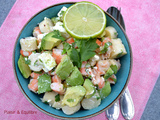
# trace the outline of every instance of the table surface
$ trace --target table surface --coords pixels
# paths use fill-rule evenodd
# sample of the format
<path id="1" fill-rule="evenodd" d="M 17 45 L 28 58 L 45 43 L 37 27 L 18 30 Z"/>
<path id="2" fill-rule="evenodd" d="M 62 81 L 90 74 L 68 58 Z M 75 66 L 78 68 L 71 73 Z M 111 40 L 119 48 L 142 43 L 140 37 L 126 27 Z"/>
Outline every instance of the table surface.
<path id="1" fill-rule="evenodd" d="M 160 89 L 159 85 L 160 87 L 160 75 L 159 78 L 158 78 L 153 90 L 148 101 L 142 116 L 141 119 L 142 120 L 157 120 L 157 118 L 160 118 L 160 95 L 159 93 Z M 2 25 L 8 14 L 14 4 L 16 0 L 0 0 L 0 26 Z"/>

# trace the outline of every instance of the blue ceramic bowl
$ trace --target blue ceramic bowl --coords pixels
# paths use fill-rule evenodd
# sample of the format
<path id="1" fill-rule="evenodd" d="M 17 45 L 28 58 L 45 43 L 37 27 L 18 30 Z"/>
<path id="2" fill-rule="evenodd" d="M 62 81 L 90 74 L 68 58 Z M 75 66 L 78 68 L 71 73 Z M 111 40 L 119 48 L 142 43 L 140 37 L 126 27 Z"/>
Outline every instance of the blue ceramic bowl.
<path id="1" fill-rule="evenodd" d="M 89 110 L 85 110 L 81 109 L 76 113 L 72 115 L 68 115 L 64 114 L 61 110 L 57 110 L 42 102 L 41 101 L 42 95 L 34 94 L 36 93 L 31 92 L 28 88 L 29 79 L 25 79 L 20 72 L 20 71 L 17 64 L 20 54 L 20 39 L 25 37 L 32 36 L 32 32 L 34 27 L 44 19 L 44 17 L 52 18 L 52 17 L 56 16 L 60 9 L 64 6 L 68 7 L 75 3 L 68 2 L 70 3 L 62 3 L 51 6 L 46 8 L 39 12 L 30 19 L 25 25 L 21 31 L 16 41 L 14 49 L 13 58 L 13 64 L 15 75 L 17 82 L 18 85 L 20 89 L 24 95 L 28 100 L 30 102 L 38 109 L 46 114 L 57 118 L 64 119 L 83 119 L 87 118 L 92 117 L 101 113 L 111 106 L 122 94 L 127 86 L 131 72 L 132 62 L 132 58 L 131 49 L 128 38 L 125 32 L 118 22 L 110 15 L 106 13 L 107 22 L 107 26 L 109 25 L 114 27 L 117 31 L 118 32 L 118 36 L 122 41 L 126 49 L 127 53 L 128 54 L 120 58 L 121 66 L 121 67 L 118 73 L 116 74 L 117 78 L 117 83 L 114 85 L 112 85 L 112 90 L 110 95 L 101 102 L 101 105 L 94 109 Z"/>

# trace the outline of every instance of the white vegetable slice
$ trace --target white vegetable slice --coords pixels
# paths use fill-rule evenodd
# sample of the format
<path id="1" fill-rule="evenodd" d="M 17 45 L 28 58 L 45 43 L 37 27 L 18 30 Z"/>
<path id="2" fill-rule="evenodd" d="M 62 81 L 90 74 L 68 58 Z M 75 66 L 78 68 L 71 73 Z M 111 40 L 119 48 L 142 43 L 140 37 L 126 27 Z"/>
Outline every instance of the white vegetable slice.
<path id="1" fill-rule="evenodd" d="M 24 51 L 33 51 L 37 49 L 37 45 L 36 38 L 34 37 L 28 37 L 20 39 L 21 50 L 22 49 Z"/>
<path id="2" fill-rule="evenodd" d="M 98 93 L 97 91 L 92 97 L 88 99 L 86 98 L 82 100 L 82 104 L 81 102 L 83 108 L 86 109 L 92 109 L 98 107 L 101 103 L 101 99 L 99 94 Z"/>
<path id="3" fill-rule="evenodd" d="M 122 43 L 121 39 L 119 38 L 115 39 L 111 39 L 112 43 L 112 48 L 113 48 L 111 53 L 110 58 L 118 58 L 126 54 L 127 54 L 126 50 L 123 44 Z"/>
<path id="4" fill-rule="evenodd" d="M 62 107 L 62 100 L 64 96 L 62 95 L 60 95 L 60 101 L 57 102 L 55 101 L 52 106 L 53 107 L 57 109 L 61 109 Z"/>
<path id="5" fill-rule="evenodd" d="M 49 18 L 45 17 L 43 21 L 39 24 L 40 31 L 43 33 L 48 33 L 52 31 L 53 24 L 51 20 Z"/>
<path id="6" fill-rule="evenodd" d="M 62 107 L 62 111 L 66 114 L 69 115 L 73 114 L 79 110 L 81 106 L 79 102 L 76 106 L 72 107 L 67 106 L 67 105 Z"/>
<path id="7" fill-rule="evenodd" d="M 110 38 L 111 39 L 117 38 L 118 33 L 117 32 L 115 28 L 111 26 L 109 26 L 105 28 L 105 36 Z"/>
<path id="8" fill-rule="evenodd" d="M 50 104 L 48 105 L 53 105 L 55 101 L 55 97 L 57 94 L 57 93 L 53 91 L 51 92 L 46 92 L 43 97 L 42 100 L 42 102 L 48 102 Z"/>
<path id="9" fill-rule="evenodd" d="M 40 62 L 38 58 L 41 54 L 39 53 L 33 53 L 28 57 L 28 61 L 29 59 L 31 61 L 29 65 L 30 69 L 34 71 L 38 71 L 37 72 L 42 70 L 43 66 L 39 64 L 41 63 Z"/>

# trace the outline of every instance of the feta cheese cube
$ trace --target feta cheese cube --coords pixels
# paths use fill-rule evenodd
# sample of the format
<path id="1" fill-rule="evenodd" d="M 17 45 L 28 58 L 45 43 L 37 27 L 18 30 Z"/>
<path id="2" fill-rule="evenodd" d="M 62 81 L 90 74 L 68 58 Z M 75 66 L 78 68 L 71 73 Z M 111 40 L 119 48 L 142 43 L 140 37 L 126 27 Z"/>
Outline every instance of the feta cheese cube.
<path id="1" fill-rule="evenodd" d="M 46 52 L 42 53 L 39 57 L 38 56 L 39 60 L 43 66 L 43 70 L 46 72 L 48 72 L 53 69 L 56 65 L 55 59 L 53 58 L 49 52 Z"/>
<path id="2" fill-rule="evenodd" d="M 64 5 L 60 11 L 59 11 L 57 15 L 59 16 L 57 17 L 62 17 L 64 13 L 67 9 Z"/>
<path id="3" fill-rule="evenodd" d="M 68 38 L 71 36 L 68 34 L 63 26 L 63 23 L 61 22 L 57 22 L 53 28 L 53 30 L 59 30 L 62 36 L 67 39 Z"/>

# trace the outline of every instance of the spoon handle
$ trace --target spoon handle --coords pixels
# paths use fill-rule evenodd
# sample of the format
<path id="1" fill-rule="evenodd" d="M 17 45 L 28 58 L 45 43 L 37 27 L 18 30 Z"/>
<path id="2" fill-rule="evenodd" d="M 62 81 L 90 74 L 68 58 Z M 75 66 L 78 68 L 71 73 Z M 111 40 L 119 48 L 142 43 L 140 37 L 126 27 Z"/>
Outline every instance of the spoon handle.
<path id="1" fill-rule="evenodd" d="M 120 104 L 121 112 L 123 116 L 126 120 L 129 120 L 133 118 L 134 114 L 134 105 L 129 91 L 128 86 L 125 91 L 120 98 Z"/>
<path id="2" fill-rule="evenodd" d="M 116 100 L 118 101 L 114 103 L 109 109 L 105 111 L 106 113 L 106 117 L 110 120 L 117 120 L 119 116 L 119 110 L 120 112 L 119 107 L 119 100 Z"/>

